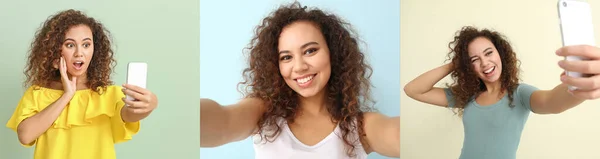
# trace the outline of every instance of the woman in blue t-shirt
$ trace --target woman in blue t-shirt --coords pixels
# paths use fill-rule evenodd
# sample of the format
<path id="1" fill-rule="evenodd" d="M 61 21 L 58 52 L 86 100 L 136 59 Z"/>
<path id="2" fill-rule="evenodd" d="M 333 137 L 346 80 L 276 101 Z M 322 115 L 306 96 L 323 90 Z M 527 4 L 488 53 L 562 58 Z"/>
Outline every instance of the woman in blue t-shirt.
<path id="1" fill-rule="evenodd" d="M 453 108 L 455 113 L 463 118 L 464 129 L 465 133 L 463 146 L 460 159 L 508 159 L 515 158 L 522 131 L 530 112 L 541 114 L 555 114 L 563 112 L 580 104 L 585 100 L 598 98 L 600 94 L 600 86 L 593 83 L 600 83 L 600 79 L 594 75 L 600 73 L 600 68 L 589 67 L 600 62 L 592 60 L 586 62 L 560 61 L 559 66 L 568 71 L 588 73 L 593 75 L 589 77 L 576 78 L 567 76 L 563 73 L 560 78 L 563 83 L 559 84 L 552 90 L 538 90 L 536 87 L 519 82 L 519 62 L 514 51 L 504 36 L 497 32 L 485 29 L 479 30 L 473 27 L 468 26 L 461 29 L 449 44 L 451 50 L 448 56 L 450 63 L 431 70 L 417 77 L 405 86 L 405 91 L 408 96 L 416 100 L 426 103 L 444 107 Z M 562 56 L 572 55 L 587 56 L 592 59 L 600 59 L 600 48 L 588 46 L 569 46 L 557 50 L 557 55 Z M 446 88 L 433 87 L 434 85 L 450 73 L 454 82 Z M 572 91 L 568 89 L 569 85 L 578 87 L 580 89 Z M 593 68 L 598 70 L 585 70 L 585 68 Z"/>

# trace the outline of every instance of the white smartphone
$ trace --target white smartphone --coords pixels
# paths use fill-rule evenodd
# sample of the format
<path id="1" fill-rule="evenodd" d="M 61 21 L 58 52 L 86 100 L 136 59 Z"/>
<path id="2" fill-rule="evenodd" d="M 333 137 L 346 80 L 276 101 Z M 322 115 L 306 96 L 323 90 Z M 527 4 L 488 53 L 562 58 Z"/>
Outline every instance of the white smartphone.
<path id="1" fill-rule="evenodd" d="M 142 62 L 130 62 L 128 65 L 126 83 L 132 85 L 138 86 L 139 87 L 146 88 L 147 76 L 147 64 Z M 136 100 L 132 97 L 128 96 L 125 98 L 132 101 Z"/>
<path id="2" fill-rule="evenodd" d="M 559 0 L 558 5 L 558 9 L 562 39 L 563 46 L 578 45 L 588 45 L 595 46 L 595 41 L 593 28 L 592 15 L 590 5 L 586 2 L 579 0 Z M 577 72 L 572 72 L 566 71 L 566 75 L 573 77 L 584 77 L 588 75 Z M 568 56 L 564 58 L 571 61 L 580 60 L 587 60 L 586 58 L 577 56 Z M 569 86 L 569 89 L 573 90 L 578 89 L 573 86 Z"/>

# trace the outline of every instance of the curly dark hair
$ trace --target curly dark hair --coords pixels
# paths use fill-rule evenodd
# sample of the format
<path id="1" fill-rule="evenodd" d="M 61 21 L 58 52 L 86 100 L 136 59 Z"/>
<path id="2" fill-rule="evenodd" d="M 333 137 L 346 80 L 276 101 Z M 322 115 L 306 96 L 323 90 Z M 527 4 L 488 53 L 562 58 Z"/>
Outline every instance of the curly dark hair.
<path id="1" fill-rule="evenodd" d="M 109 35 L 109 31 L 105 29 L 103 25 L 93 18 L 87 16 L 80 11 L 69 9 L 58 13 L 48 18 L 43 24 L 40 30 L 37 31 L 33 42 L 32 42 L 27 64 L 24 73 L 26 76 L 25 87 L 34 85 L 43 86 L 49 86 L 51 82 L 60 81 L 61 76 L 59 69 L 53 67 L 53 61 L 60 59 L 61 55 L 62 43 L 64 42 L 66 33 L 71 27 L 79 25 L 86 25 L 92 30 L 94 51 L 93 56 L 86 73 L 88 81 L 86 85 L 94 91 L 100 93 L 105 90 L 107 86 L 112 84 L 110 77 L 116 63 L 113 57 L 113 51 L 111 47 L 111 41 Z"/>
<path id="2" fill-rule="evenodd" d="M 447 57 L 453 65 L 451 76 L 453 80 L 453 83 L 448 85 L 455 98 L 455 102 L 454 111 L 460 116 L 462 116 L 465 107 L 471 98 L 472 97 L 487 89 L 482 80 L 474 73 L 468 53 L 468 45 L 475 39 L 479 37 L 483 37 L 491 41 L 497 50 L 501 59 L 502 69 L 500 80 L 502 93 L 507 90 L 508 94 L 510 107 L 515 107 L 512 103 L 513 99 L 513 95 L 512 93 L 517 87 L 519 83 L 519 68 L 520 62 L 516 57 L 516 55 L 506 37 L 498 32 L 485 29 L 479 30 L 472 26 L 465 26 L 459 31 L 457 31 L 453 41 L 447 44 L 451 51 L 448 53 Z"/>
<path id="3" fill-rule="evenodd" d="M 327 109 L 331 116 L 333 122 L 338 124 L 342 131 L 341 136 L 347 146 L 347 152 L 349 156 L 356 155 L 354 151 L 357 140 L 353 140 L 352 130 L 358 130 L 359 140 L 364 142 L 363 118 L 364 112 L 373 110 L 368 102 L 374 102 L 370 96 L 370 90 L 371 84 L 369 79 L 372 73 L 372 69 L 366 61 L 363 52 L 359 49 L 358 37 L 352 31 L 350 24 L 333 14 L 326 13 L 320 9 L 303 7 L 297 1 L 289 5 L 283 5 L 262 20 L 261 24 L 255 29 L 255 35 L 245 50 L 249 50 L 249 67 L 243 70 L 244 80 L 238 84 L 245 85 L 243 93 L 248 97 L 258 98 L 264 101 L 267 109 L 258 122 L 258 134 L 261 134 L 261 140 L 266 139 L 270 142 L 278 135 L 281 130 L 276 120 L 282 118 L 293 124 L 299 108 L 298 94 L 287 86 L 279 70 L 279 63 L 277 49 L 279 36 L 284 27 L 298 21 L 308 21 L 318 27 L 323 35 L 330 50 L 331 75 L 326 87 L 328 93 L 327 97 L 329 104 Z"/>

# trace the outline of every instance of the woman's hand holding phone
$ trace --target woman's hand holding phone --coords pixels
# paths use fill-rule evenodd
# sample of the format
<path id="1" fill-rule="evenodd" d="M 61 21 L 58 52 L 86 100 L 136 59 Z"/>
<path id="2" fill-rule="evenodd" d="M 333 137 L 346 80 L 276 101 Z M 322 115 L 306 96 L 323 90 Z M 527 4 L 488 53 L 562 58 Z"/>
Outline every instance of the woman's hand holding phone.
<path id="1" fill-rule="evenodd" d="M 124 109 L 128 109 L 130 111 L 135 114 L 143 114 L 148 113 L 152 111 L 157 107 L 158 103 L 156 95 L 150 91 L 141 87 L 133 85 L 125 84 L 123 85 L 124 89 L 122 90 L 124 94 L 131 97 L 135 99 L 136 100 L 128 100 L 125 98 L 121 99 L 125 102 L 126 106 Z"/>
<path id="2" fill-rule="evenodd" d="M 566 46 L 559 49 L 555 52 L 559 56 L 578 56 L 586 58 L 586 60 L 577 61 L 567 60 L 563 60 L 559 61 L 558 65 L 566 71 L 579 72 L 587 75 L 582 77 L 574 77 L 568 76 L 563 73 L 561 76 L 561 81 L 565 84 L 579 88 L 575 90 L 569 90 L 575 96 L 582 99 L 596 99 L 600 98 L 600 48 L 594 46 L 586 45 L 573 45 L 571 46 Z"/>

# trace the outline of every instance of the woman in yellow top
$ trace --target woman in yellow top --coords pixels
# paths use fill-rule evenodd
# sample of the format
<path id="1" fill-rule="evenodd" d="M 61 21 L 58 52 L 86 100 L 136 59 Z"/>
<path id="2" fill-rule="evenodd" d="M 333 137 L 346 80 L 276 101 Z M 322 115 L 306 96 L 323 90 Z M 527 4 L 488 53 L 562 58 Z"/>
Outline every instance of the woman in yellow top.
<path id="1" fill-rule="evenodd" d="M 124 85 L 124 89 L 118 86 L 113 85 L 110 76 L 115 64 L 108 34 L 103 25 L 94 19 L 76 10 L 65 10 L 47 20 L 36 34 L 35 38 L 31 45 L 31 49 L 25 71 L 27 79 L 24 83 L 27 89 L 6 126 L 16 131 L 21 144 L 27 147 L 35 145 L 34 159 L 111 159 L 116 158 L 114 144 L 129 140 L 140 130 L 140 120 L 148 116 L 157 106 L 156 96 L 150 91 L 136 86 Z M 125 100 L 125 94 L 134 97 L 134 101 Z"/>

